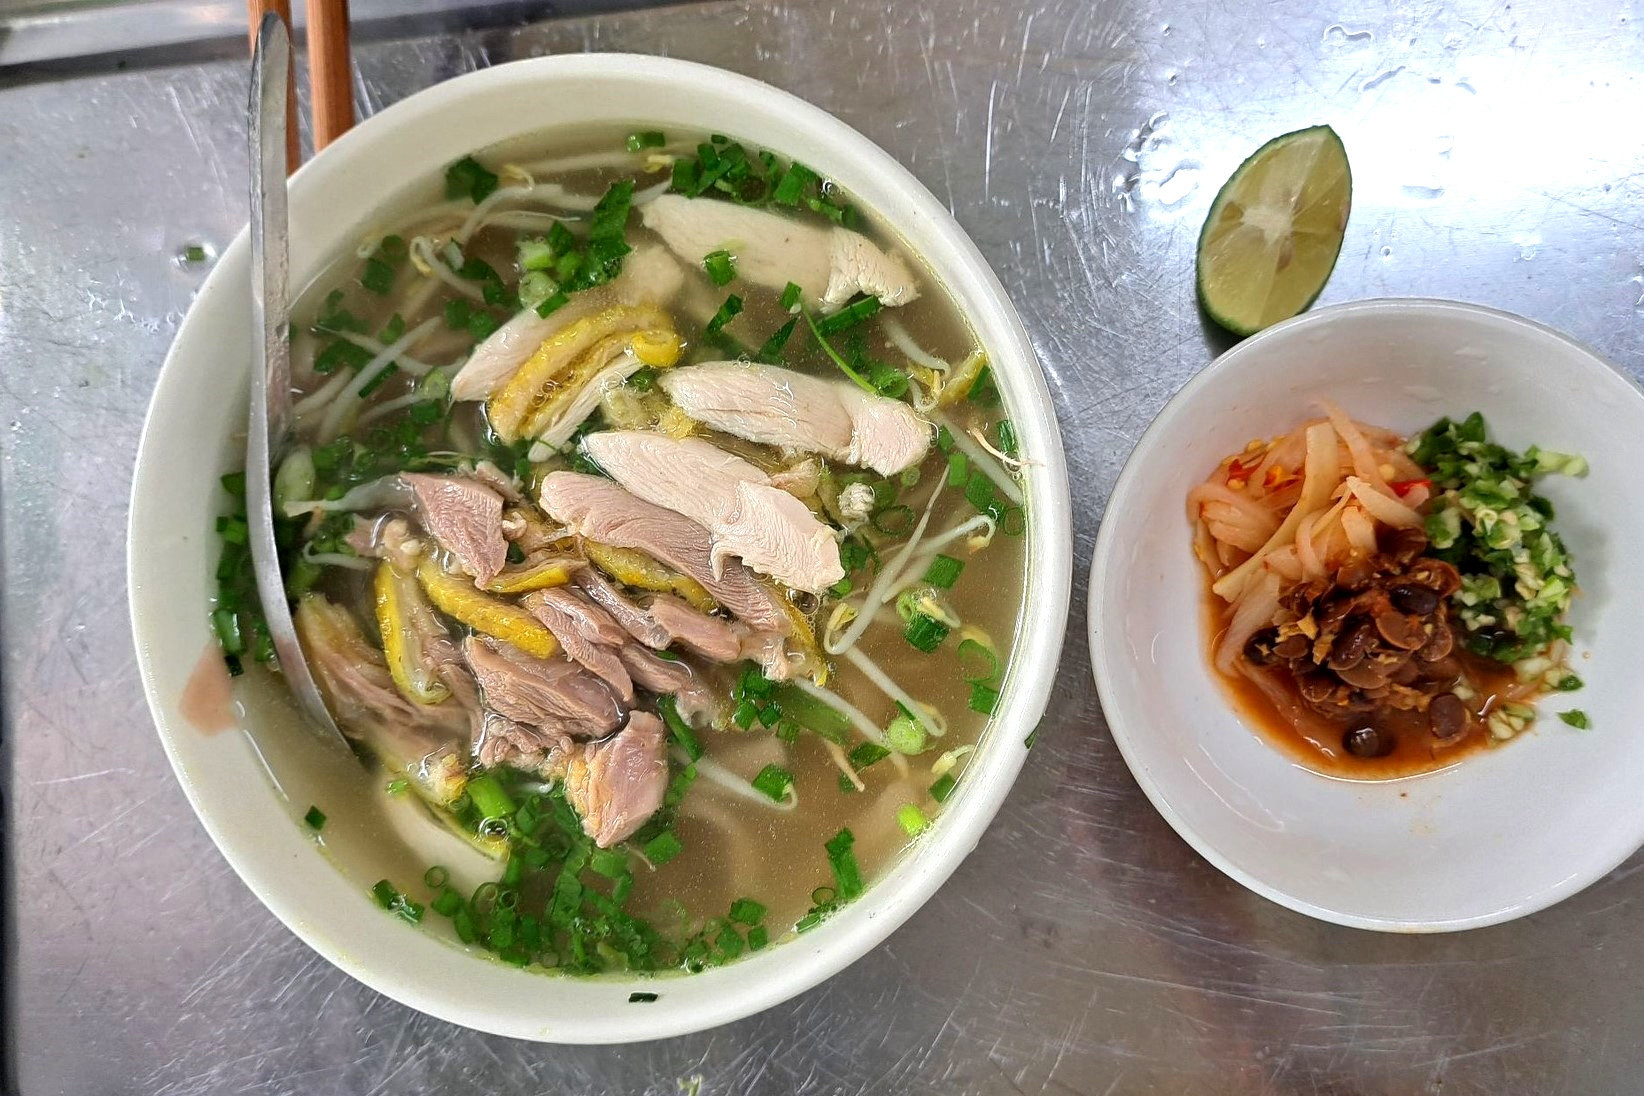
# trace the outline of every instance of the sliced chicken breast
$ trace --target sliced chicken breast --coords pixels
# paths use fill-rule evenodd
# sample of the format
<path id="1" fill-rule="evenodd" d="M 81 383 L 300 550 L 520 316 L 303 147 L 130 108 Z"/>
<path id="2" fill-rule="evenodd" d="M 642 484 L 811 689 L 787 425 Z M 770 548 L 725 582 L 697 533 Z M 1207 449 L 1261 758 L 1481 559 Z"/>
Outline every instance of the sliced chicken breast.
<path id="1" fill-rule="evenodd" d="M 677 294 L 684 281 L 684 272 L 666 247 L 639 245 L 625 258 L 620 273 L 607 285 L 574 294 L 565 305 L 543 318 L 531 309 L 522 310 L 479 344 L 451 382 L 452 398 L 459 400 L 482 400 L 493 394 L 548 339 L 578 321 L 614 305 L 665 305 Z"/>
<path id="2" fill-rule="evenodd" d="M 643 551 L 675 570 L 696 580 L 722 605 L 753 626 L 787 634 L 791 626 L 785 612 L 775 603 L 775 595 L 746 567 L 736 562 L 716 571 L 711 558 L 709 533 L 704 527 L 674 512 L 640 499 L 612 481 L 599 476 L 564 471 L 551 473 L 542 482 L 539 501 L 546 513 L 579 535 L 600 543 Z"/>
<path id="3" fill-rule="evenodd" d="M 707 529 L 712 540 L 711 561 L 718 571 L 731 556 L 793 588 L 820 594 L 845 576 L 833 531 L 792 495 L 771 485 L 769 477 L 755 465 L 700 438 L 674 438 L 652 432 L 620 431 L 589 434 L 583 441 L 584 451 L 622 486 L 641 499 L 677 512 Z"/>
<path id="4" fill-rule="evenodd" d="M 688 415 L 717 430 L 764 444 L 823 454 L 837 461 L 865 466 L 887 476 L 901 472 L 923 458 L 932 440 L 932 426 L 904 403 L 865 392 L 848 380 L 826 380 L 779 367 L 727 360 L 667 370 L 658 379 L 675 404 Z"/>
<path id="5" fill-rule="evenodd" d="M 725 250 L 735 255 L 737 277 L 779 291 L 791 281 L 801 287 L 803 301 L 810 307 L 831 313 L 859 293 L 872 295 L 888 306 L 902 305 L 918 298 L 914 276 L 900 257 L 885 252 L 865 236 L 838 226 L 826 227 L 802 223 L 779 214 L 719 200 L 663 194 L 641 208 L 642 223 L 657 233 L 674 253 L 694 267 L 714 251 Z"/>

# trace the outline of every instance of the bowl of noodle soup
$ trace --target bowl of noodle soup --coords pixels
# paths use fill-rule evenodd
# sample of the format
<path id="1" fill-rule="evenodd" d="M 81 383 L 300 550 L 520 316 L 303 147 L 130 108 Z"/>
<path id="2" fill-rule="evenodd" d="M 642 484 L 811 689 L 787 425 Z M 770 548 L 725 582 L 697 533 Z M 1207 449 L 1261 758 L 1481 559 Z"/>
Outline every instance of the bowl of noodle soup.
<path id="1" fill-rule="evenodd" d="M 1536 911 L 1593 883 L 1644 843 L 1644 815 L 1633 792 L 1644 769 L 1644 744 L 1629 729 L 1641 686 L 1627 654 L 1644 641 L 1644 593 L 1619 575 L 1619 547 L 1641 520 L 1606 503 L 1628 490 L 1630 441 L 1644 426 L 1644 401 L 1628 377 L 1565 336 L 1518 317 L 1459 302 L 1380 299 L 1319 310 L 1270 329 L 1225 353 L 1174 396 L 1138 443 L 1114 492 L 1094 552 L 1089 623 L 1093 668 L 1113 736 L 1142 789 L 1173 827 L 1207 860 L 1254 891 L 1299 912 L 1349 926 L 1400 932 L 1448 931 L 1495 923 Z M 1517 567 L 1480 602 L 1481 564 L 1445 533 L 1445 509 L 1476 502 L 1477 484 L 1448 482 L 1432 466 L 1463 477 L 1479 472 L 1484 449 L 1508 462 L 1540 533 L 1526 534 Z M 1532 577 L 1529 556 L 1548 569 Z"/>

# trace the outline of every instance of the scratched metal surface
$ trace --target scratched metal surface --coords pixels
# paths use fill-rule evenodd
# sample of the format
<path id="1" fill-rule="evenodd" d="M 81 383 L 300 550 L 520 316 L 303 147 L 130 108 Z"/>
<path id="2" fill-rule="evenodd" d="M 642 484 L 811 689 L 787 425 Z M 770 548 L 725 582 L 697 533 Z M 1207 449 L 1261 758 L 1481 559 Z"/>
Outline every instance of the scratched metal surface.
<path id="1" fill-rule="evenodd" d="M 231 874 L 191 815 L 150 729 L 134 671 L 121 592 L 125 497 L 139 424 L 156 370 L 200 276 L 172 259 L 189 241 L 221 246 L 243 222 L 242 64 L 220 61 L 0 84 L 0 468 L 3 483 L 5 732 L 12 754 L 8 807 L 15 940 L 6 959 L 17 1086 L 25 1093 L 304 1094 L 411 1092 L 669 1093 L 696 1076 L 704 1093 L 1635 1093 L 1644 1068 L 1640 859 L 1558 908 L 1513 925 L 1437 939 L 1383 937 L 1316 924 L 1246 893 L 1191 854 L 1143 800 L 1110 743 L 1090 681 L 1078 582 L 1056 704 L 1026 771 L 991 832 L 947 887 L 888 943 L 826 985 L 760 1017 L 695 1037 L 618 1049 L 546 1048 L 481 1036 L 418 1016 L 347 980 L 282 929 Z M 365 46 L 358 91 L 370 109 L 474 66 L 545 51 L 663 51 L 764 77 L 832 109 L 907 162 L 969 229 L 1013 292 L 1052 379 L 1073 467 L 1079 557 L 1087 558 L 1104 502 L 1130 445 L 1166 398 L 1214 352 L 1190 293 L 1192 243 L 1216 181 L 1266 136 L 1324 119 L 1340 128 L 1354 157 L 1357 199 L 1343 257 L 1324 299 L 1419 292 L 1482 300 L 1565 328 L 1637 373 L 1644 359 L 1641 301 L 1644 51 L 1631 3 L 1603 0 L 1225 4 L 1204 0 L 844 1 L 834 4 L 719 4 Z"/>

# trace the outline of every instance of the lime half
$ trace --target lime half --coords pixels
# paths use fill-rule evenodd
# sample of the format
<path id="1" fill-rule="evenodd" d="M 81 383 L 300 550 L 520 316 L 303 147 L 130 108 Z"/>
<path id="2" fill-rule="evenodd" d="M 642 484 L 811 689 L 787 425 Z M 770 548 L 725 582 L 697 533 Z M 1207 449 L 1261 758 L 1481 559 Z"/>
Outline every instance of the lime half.
<path id="1" fill-rule="evenodd" d="M 1221 327 L 1246 336 L 1304 311 L 1322 290 L 1337 260 L 1351 206 L 1351 177 L 1345 147 L 1330 126 L 1318 126 L 1289 133 L 1269 141 L 1241 164 L 1217 194 L 1200 235 L 1197 253 L 1197 291 L 1202 307 Z"/>

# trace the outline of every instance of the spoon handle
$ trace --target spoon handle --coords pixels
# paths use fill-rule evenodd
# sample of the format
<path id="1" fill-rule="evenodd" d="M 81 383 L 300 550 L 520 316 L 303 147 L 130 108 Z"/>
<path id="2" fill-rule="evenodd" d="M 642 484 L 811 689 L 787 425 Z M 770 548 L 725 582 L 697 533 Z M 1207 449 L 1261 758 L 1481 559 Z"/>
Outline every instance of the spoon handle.
<path id="1" fill-rule="evenodd" d="M 253 361 L 246 462 L 247 506 L 251 549 L 259 596 L 281 670 L 301 706 L 319 730 L 341 742 L 342 736 L 321 698 L 295 632 L 281 572 L 272 511 L 272 465 L 283 453 L 291 423 L 286 171 L 287 103 L 291 46 L 285 23 L 276 13 L 268 13 L 259 25 L 253 61 L 250 109 L 252 308 L 257 340 Z"/>

